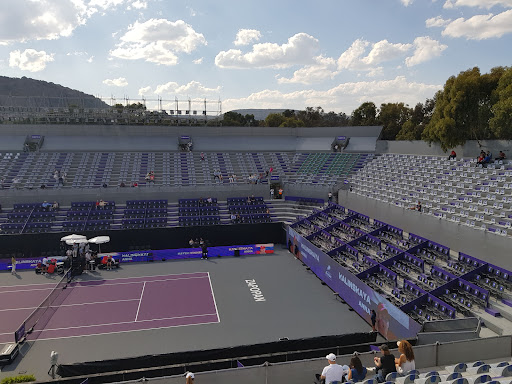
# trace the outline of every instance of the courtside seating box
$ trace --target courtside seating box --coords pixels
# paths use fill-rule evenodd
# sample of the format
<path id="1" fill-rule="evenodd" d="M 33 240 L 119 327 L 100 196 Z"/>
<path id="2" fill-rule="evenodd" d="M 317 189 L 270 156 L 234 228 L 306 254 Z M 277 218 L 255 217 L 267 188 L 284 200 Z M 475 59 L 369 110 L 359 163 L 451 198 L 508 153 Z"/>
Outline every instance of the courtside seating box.
<path id="1" fill-rule="evenodd" d="M 14 343 L 10 343 L 10 344 L 1 345 L 0 348 L 0 366 L 7 365 L 13 362 L 17 355 L 18 355 L 19 351 L 18 345 Z"/>

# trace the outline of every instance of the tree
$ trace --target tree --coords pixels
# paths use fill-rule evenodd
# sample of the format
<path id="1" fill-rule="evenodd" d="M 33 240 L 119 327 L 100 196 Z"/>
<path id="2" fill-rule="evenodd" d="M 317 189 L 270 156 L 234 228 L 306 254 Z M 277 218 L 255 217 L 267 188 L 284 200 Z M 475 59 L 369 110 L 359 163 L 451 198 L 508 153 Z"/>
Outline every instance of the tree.
<path id="1" fill-rule="evenodd" d="M 431 120 L 422 134 L 422 138 L 429 143 L 435 142 L 440 144 L 445 151 L 458 145 L 463 145 L 467 140 L 472 139 L 478 140 L 492 138 L 492 134 L 488 127 L 488 121 L 490 117 L 491 99 L 491 90 L 499 77 L 499 71 L 491 72 L 490 76 L 481 77 L 479 68 L 475 68 L 462 72 L 457 77 L 451 76 L 445 84 L 443 90 L 437 93 L 435 99 L 435 109 Z"/>
<path id="2" fill-rule="evenodd" d="M 379 123 L 383 125 L 383 129 L 381 135 L 381 139 L 386 140 L 395 140 L 396 136 L 400 131 L 405 122 L 409 120 L 412 114 L 412 110 L 406 106 L 402 103 L 388 103 L 386 104 L 381 104 L 380 110 L 378 118 Z"/>
<path id="3" fill-rule="evenodd" d="M 434 109 L 435 103 L 434 99 L 427 99 L 424 104 L 420 103 L 416 104 L 416 105 L 412 111 L 410 118 L 403 124 L 401 129 L 396 136 L 396 140 L 420 140 L 423 131 L 426 125 L 430 122 L 432 115 Z"/>
<path id="4" fill-rule="evenodd" d="M 512 139 L 512 67 L 508 67 L 503 73 L 500 79 L 495 93 L 497 98 L 497 99 L 492 108 L 493 117 L 490 119 L 489 124 L 490 129 L 497 138 L 509 140 Z"/>
<path id="5" fill-rule="evenodd" d="M 297 118 L 303 122 L 305 126 L 312 127 L 321 126 L 322 118 L 324 111 L 320 106 L 315 108 L 311 107 L 307 107 L 304 111 L 299 111 L 297 114 Z"/>
<path id="6" fill-rule="evenodd" d="M 377 108 L 373 102 L 364 102 L 363 104 L 352 112 L 351 119 L 352 125 L 357 126 L 372 126 L 377 125 Z"/>
<path id="7" fill-rule="evenodd" d="M 286 118 L 282 115 L 283 114 L 278 113 L 271 113 L 266 117 L 265 121 L 265 125 L 268 127 L 278 127 L 282 125 Z"/>

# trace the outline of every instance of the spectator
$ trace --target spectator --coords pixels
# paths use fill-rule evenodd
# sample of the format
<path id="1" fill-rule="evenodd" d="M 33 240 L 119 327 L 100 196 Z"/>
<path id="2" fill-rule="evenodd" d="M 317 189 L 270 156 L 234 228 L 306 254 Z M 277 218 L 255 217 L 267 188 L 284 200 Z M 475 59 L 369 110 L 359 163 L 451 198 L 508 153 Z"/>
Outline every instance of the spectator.
<path id="1" fill-rule="evenodd" d="M 453 150 L 452 150 L 448 158 L 448 160 L 456 159 L 456 152 Z"/>
<path id="2" fill-rule="evenodd" d="M 200 157 L 201 157 L 201 161 L 204 161 L 205 160 L 205 156 L 203 152 L 201 152 Z"/>
<path id="3" fill-rule="evenodd" d="M 505 160 L 506 158 L 506 156 L 504 152 L 502 151 L 500 151 L 498 157 L 494 160 Z"/>
<path id="4" fill-rule="evenodd" d="M 45 200 L 42 204 L 42 207 L 45 211 L 49 211 L 52 206 L 52 204 L 51 204 L 46 201 Z"/>
<path id="5" fill-rule="evenodd" d="M 98 204 L 100 208 L 101 207 L 105 207 L 106 203 L 105 201 L 101 200 L 100 200 Z"/>
<path id="6" fill-rule="evenodd" d="M 233 213 L 231 213 L 230 218 L 233 223 L 237 222 L 236 221 L 236 215 Z"/>
<path id="7" fill-rule="evenodd" d="M 328 194 L 328 201 L 331 202 L 332 202 L 333 195 L 331 191 L 329 191 Z"/>
<path id="8" fill-rule="evenodd" d="M 272 201 L 274 198 L 274 190 L 272 187 L 270 190 L 270 197 Z"/>
<path id="9" fill-rule="evenodd" d="M 211 197 L 208 197 L 207 200 L 206 200 L 209 205 L 210 205 L 214 202 L 213 201 Z"/>
<path id="10" fill-rule="evenodd" d="M 41 184 L 40 189 L 46 189 L 46 185 L 45 184 Z"/>
<path id="11" fill-rule="evenodd" d="M 13 255 L 11 259 L 11 274 L 15 275 L 16 273 L 16 257 Z"/>
<path id="12" fill-rule="evenodd" d="M 371 312 L 371 318 L 372 328 L 373 332 L 376 332 L 376 319 L 377 315 L 375 311 L 375 310 L 372 309 Z"/>
<path id="13" fill-rule="evenodd" d="M 384 382 L 387 375 L 392 372 L 396 372 L 395 359 L 395 355 L 391 354 L 387 345 L 388 344 L 383 344 L 379 347 L 383 356 L 379 357 L 374 357 L 374 361 L 376 368 L 377 375 L 376 373 L 375 379 L 382 383 Z"/>
<path id="14" fill-rule="evenodd" d="M 349 364 L 350 369 L 347 376 L 347 380 L 353 382 L 353 383 L 362 381 L 365 379 L 367 372 L 367 368 L 363 366 L 360 359 L 356 356 L 353 356 Z"/>
<path id="15" fill-rule="evenodd" d="M 412 207 L 408 208 L 411 210 L 416 210 L 421 213 L 422 211 L 422 206 L 420 201 L 418 201 L 416 205 Z"/>
<path id="16" fill-rule="evenodd" d="M 107 182 L 106 184 L 105 181 L 102 185 L 103 188 L 108 188 Z"/>
<path id="17" fill-rule="evenodd" d="M 138 186 L 138 184 L 135 180 L 134 183 L 133 181 L 131 186 L 135 188 L 139 187 Z"/>
<path id="18" fill-rule="evenodd" d="M 194 383 L 194 379 L 195 377 L 194 373 L 190 372 L 186 372 L 185 375 L 186 380 L 185 384 L 192 384 Z"/>
<path id="19" fill-rule="evenodd" d="M 123 182 L 125 181 L 121 181 L 120 185 L 118 185 L 122 188 L 126 187 L 125 183 Z"/>
<path id="20" fill-rule="evenodd" d="M 107 260 L 106 264 L 107 270 L 111 270 L 112 266 L 112 257 L 110 254 L 107 258 Z"/>
<path id="21" fill-rule="evenodd" d="M 283 190 L 281 187 L 278 191 L 279 200 L 280 199 L 284 198 L 283 197 Z"/>
<path id="22" fill-rule="evenodd" d="M 324 380 L 326 384 L 334 382 L 337 382 L 341 384 L 344 375 L 349 371 L 348 367 L 344 368 L 336 363 L 336 354 L 331 353 L 326 356 L 329 364 L 325 367 L 320 375 L 316 375 L 317 380 Z"/>
<path id="23" fill-rule="evenodd" d="M 401 374 L 405 374 L 410 371 L 415 369 L 415 359 L 413 350 L 411 344 L 406 340 L 397 341 L 398 349 L 401 354 L 399 358 L 395 359 L 396 371 Z"/>
<path id="24" fill-rule="evenodd" d="M 13 184 L 14 188 L 19 189 L 21 188 L 21 180 L 20 178 L 16 176 L 13 180 Z"/>

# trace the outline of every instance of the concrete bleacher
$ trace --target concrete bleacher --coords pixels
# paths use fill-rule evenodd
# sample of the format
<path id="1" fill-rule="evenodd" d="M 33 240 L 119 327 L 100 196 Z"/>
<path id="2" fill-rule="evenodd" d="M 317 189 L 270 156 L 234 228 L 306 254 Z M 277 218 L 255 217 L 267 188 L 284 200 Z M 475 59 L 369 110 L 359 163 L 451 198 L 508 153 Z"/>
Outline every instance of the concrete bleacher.
<path id="1" fill-rule="evenodd" d="M 330 204 L 321 210 L 315 210 L 313 214 L 294 223 L 291 228 L 307 239 L 314 245 L 418 322 L 422 324 L 429 321 L 474 317 L 481 319 L 492 334 L 512 334 L 512 280 L 508 270 L 463 253 L 455 253 L 452 249 L 416 235 L 335 204 Z"/>
<path id="2" fill-rule="evenodd" d="M 467 159 L 449 160 L 445 157 L 387 154 L 377 157 L 349 179 L 354 193 L 405 208 L 413 207 L 420 200 L 423 212 L 444 220 L 505 236 L 509 236 L 512 223 L 512 165 L 507 161 L 497 161 L 484 168 L 476 164 L 476 159 Z"/>
<path id="3" fill-rule="evenodd" d="M 85 189 L 106 187 L 118 187 L 123 183 L 128 187 L 135 183 L 140 187 L 191 187 L 205 185 L 237 185 L 249 183 L 251 176 L 262 176 L 261 183 L 280 182 L 292 184 L 300 183 L 331 187 L 343 180 L 370 160 L 373 155 L 363 154 L 325 153 L 321 154 L 286 152 L 205 152 L 203 161 L 199 152 L 5 152 L 0 154 L 0 176 L 3 180 L 3 189 L 38 189 L 42 186 L 48 189 L 65 188 Z M 149 182 L 145 177 L 152 170 L 155 174 L 155 182 Z M 55 175 L 56 170 L 63 178 L 63 186 Z M 222 180 L 213 175 L 220 171 Z M 271 167 L 274 172 L 266 176 Z M 233 180 L 229 180 L 232 175 L 237 177 Z"/>

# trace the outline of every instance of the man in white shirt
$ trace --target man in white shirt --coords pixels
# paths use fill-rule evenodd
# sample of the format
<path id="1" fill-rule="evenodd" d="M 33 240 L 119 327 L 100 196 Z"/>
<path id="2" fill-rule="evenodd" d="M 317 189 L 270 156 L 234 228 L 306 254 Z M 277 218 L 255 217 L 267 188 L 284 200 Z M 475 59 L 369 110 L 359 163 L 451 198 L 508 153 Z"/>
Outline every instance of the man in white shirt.
<path id="1" fill-rule="evenodd" d="M 336 363 L 336 354 L 331 353 L 326 356 L 326 358 L 330 364 L 324 368 L 320 376 L 320 379 L 325 381 L 326 384 L 337 383 L 341 384 L 343 376 L 347 373 L 345 367 L 341 366 Z"/>
<path id="2" fill-rule="evenodd" d="M 186 372 L 185 375 L 186 380 L 186 384 L 193 384 L 195 376 L 194 373 L 190 372 Z"/>

